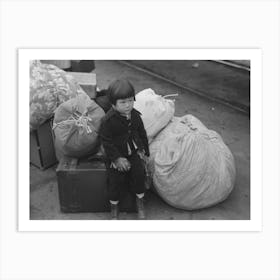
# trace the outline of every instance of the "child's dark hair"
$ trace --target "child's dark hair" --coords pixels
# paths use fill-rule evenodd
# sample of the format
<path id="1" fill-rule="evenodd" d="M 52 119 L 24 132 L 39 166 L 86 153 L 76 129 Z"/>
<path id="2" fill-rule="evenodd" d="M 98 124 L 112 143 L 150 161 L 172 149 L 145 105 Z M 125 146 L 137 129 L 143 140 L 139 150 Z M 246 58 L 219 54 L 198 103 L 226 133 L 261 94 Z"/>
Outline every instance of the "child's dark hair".
<path id="1" fill-rule="evenodd" d="M 135 91 L 133 86 L 128 80 L 124 79 L 117 79 L 110 83 L 109 88 L 108 86 L 107 93 L 111 104 L 115 105 L 118 99 L 123 99 L 131 97 L 134 97 L 134 101 L 135 99 Z"/>

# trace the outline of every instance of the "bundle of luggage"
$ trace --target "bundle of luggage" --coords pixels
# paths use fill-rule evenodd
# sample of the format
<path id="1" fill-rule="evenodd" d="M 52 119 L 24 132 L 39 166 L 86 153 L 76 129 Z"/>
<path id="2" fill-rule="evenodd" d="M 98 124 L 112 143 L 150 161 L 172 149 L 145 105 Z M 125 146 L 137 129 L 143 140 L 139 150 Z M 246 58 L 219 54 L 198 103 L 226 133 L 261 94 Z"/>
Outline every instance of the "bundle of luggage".
<path id="1" fill-rule="evenodd" d="M 68 73 L 51 64 L 42 63 L 38 61 L 32 61 L 30 65 L 30 126 L 31 130 L 30 153 L 31 163 L 43 170 L 60 160 L 56 170 L 58 185 L 60 208 L 62 212 L 102 212 L 109 211 L 110 207 L 106 188 L 107 180 L 104 158 L 98 136 L 101 120 L 111 106 L 105 90 L 99 91 L 97 95 L 92 98 L 93 87 L 97 80 L 92 80 L 92 73 Z M 135 196 L 129 190 L 127 186 L 122 189 L 121 195 L 120 210 L 127 212 L 136 212 Z M 87 82 L 90 76 L 91 83 Z"/>
<path id="2" fill-rule="evenodd" d="M 233 155 L 223 141 L 220 135 L 214 131 L 208 129 L 198 119 L 191 115 L 187 115 L 180 117 L 174 117 L 174 101 L 165 98 L 155 94 L 154 90 L 148 89 L 136 94 L 135 108 L 141 112 L 144 124 L 149 140 L 150 156 L 148 164 L 148 170 L 151 174 L 154 187 L 157 192 L 168 204 L 177 208 L 189 210 L 199 209 L 211 206 L 220 202 L 226 199 L 234 187 L 236 171 Z"/>
<path id="3" fill-rule="evenodd" d="M 76 157 L 81 157 L 94 150 L 98 145 L 98 130 L 100 125 L 101 119 L 105 114 L 104 110 L 95 102 L 96 98 L 89 98 L 96 86 L 95 74 L 66 72 L 54 65 L 42 63 L 39 60 L 30 62 L 30 126 L 31 134 L 38 133 L 43 125 L 51 120 L 55 141 L 56 155 L 59 160 L 62 155 L 66 155 Z M 91 91 L 87 92 L 82 88 L 79 79 L 76 78 L 82 76 L 82 86 L 86 85 L 86 80 L 85 75 L 89 76 L 92 81 L 87 84 Z"/>
<path id="4" fill-rule="evenodd" d="M 191 114 L 180 117 L 174 117 L 175 109 L 174 100 L 170 100 L 168 96 L 160 96 L 151 89 L 146 89 L 136 94 L 135 109 L 141 112 L 144 125 L 147 133 L 151 155 L 147 163 L 147 172 L 151 175 L 153 186 L 159 196 L 169 204 L 177 208 L 189 210 L 205 208 L 225 200 L 234 187 L 235 177 L 235 165 L 233 155 L 223 141 L 220 135 L 214 131 L 210 130 Z M 100 102 L 96 99 L 91 99 L 84 91 L 73 77 L 55 66 L 33 61 L 30 66 L 30 125 L 31 129 L 37 128 L 48 119 L 53 117 L 53 127 L 56 155 L 58 159 L 65 157 L 84 158 L 97 153 L 100 148 L 98 133 L 102 118 L 109 108 L 107 100 L 103 101 L 104 96 L 100 96 Z"/>

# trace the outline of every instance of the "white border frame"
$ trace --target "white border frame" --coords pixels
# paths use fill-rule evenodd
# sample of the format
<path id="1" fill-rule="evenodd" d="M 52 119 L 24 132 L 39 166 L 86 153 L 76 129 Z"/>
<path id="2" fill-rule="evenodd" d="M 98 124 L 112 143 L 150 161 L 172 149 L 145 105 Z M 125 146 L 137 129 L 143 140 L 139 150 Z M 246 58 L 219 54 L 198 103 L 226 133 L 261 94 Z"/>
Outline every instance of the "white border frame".
<path id="1" fill-rule="evenodd" d="M 261 231 L 262 227 L 262 112 L 262 67 L 261 59 L 262 55 L 260 49 L 18 49 L 18 77 L 19 81 L 18 92 L 19 103 L 18 114 L 18 168 L 19 172 L 18 177 L 18 195 L 19 199 L 18 212 L 18 230 L 21 231 Z M 37 59 L 69 59 L 128 60 L 134 59 L 145 60 L 149 59 L 156 60 L 240 60 L 244 59 L 251 60 L 251 138 L 251 166 L 250 170 L 251 176 L 251 195 L 250 220 L 210 220 L 158 221 L 150 220 L 144 221 L 72 220 L 30 220 L 30 210 L 29 203 L 30 193 L 29 168 L 29 135 L 29 61 Z"/>

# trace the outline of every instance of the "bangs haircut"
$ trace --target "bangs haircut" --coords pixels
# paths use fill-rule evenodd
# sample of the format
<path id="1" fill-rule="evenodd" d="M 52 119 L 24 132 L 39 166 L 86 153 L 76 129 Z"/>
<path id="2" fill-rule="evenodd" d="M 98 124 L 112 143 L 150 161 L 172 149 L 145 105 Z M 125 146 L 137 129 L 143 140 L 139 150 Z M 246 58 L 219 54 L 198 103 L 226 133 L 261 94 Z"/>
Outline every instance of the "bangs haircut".
<path id="1" fill-rule="evenodd" d="M 133 97 L 135 101 L 135 91 L 133 86 L 128 80 L 124 79 L 117 79 L 110 83 L 109 87 L 108 88 L 108 96 L 111 103 L 111 104 L 115 105 L 118 99 L 123 99 L 131 97 Z"/>

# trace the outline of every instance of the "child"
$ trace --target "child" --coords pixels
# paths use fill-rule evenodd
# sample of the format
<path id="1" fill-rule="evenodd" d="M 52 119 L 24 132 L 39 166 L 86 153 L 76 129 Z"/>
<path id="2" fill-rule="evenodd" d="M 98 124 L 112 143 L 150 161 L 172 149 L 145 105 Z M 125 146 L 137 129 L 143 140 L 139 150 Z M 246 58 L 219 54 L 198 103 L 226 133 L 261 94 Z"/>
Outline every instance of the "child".
<path id="1" fill-rule="evenodd" d="M 100 137 L 107 159 L 106 165 L 108 177 L 108 188 L 112 219 L 118 219 L 118 204 L 120 197 L 120 190 L 128 180 L 129 184 L 136 196 L 136 200 L 139 219 L 145 219 L 145 215 L 143 199 L 145 191 L 145 173 L 144 166 L 142 161 L 145 156 L 149 156 L 148 140 L 141 117 L 141 113 L 133 108 L 135 99 L 135 90 L 129 81 L 124 79 L 114 81 L 109 85 L 107 93 L 112 107 L 106 114 L 103 120 L 100 130 Z"/>

